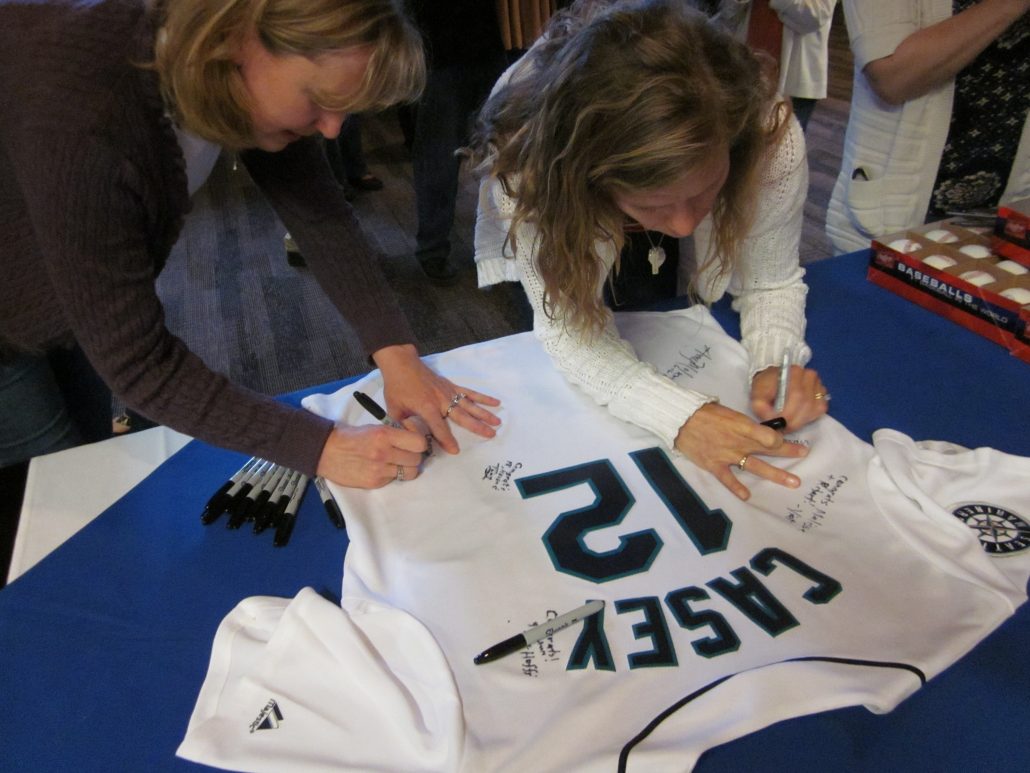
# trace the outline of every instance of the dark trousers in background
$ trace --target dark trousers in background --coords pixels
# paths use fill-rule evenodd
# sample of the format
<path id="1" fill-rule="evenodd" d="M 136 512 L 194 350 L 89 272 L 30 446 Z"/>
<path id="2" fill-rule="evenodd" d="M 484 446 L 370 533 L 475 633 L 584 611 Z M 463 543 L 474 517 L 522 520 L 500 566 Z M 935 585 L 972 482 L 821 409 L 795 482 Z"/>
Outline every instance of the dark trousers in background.
<path id="1" fill-rule="evenodd" d="M 360 114 L 352 114 L 347 117 L 342 126 L 339 136 L 334 140 L 329 140 L 325 142 L 326 153 L 335 176 L 342 185 L 346 185 L 349 180 L 359 179 L 368 174 L 368 168 L 364 158 L 361 130 L 362 119 Z"/>
<path id="2" fill-rule="evenodd" d="M 451 248 L 450 233 L 454 220 L 461 160 L 454 153 L 467 143 L 472 119 L 502 71 L 505 63 L 500 54 L 495 62 L 471 65 L 466 63 L 429 71 L 425 91 L 415 110 L 414 119 L 403 117 L 409 124 L 412 135 L 412 154 L 418 225 L 416 240 L 416 256 L 421 261 L 448 256 Z"/>

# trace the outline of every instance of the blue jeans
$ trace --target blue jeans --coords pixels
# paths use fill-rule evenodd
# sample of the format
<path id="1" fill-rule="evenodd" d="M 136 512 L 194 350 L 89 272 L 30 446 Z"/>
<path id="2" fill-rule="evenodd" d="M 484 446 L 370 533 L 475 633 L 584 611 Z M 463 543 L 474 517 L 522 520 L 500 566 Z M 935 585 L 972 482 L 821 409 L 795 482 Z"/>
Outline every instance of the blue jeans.
<path id="1" fill-rule="evenodd" d="M 32 457 L 111 437 L 111 392 L 93 369 L 79 348 L 69 350 L 58 350 L 42 355 L 20 354 L 0 362 L 0 467 L 24 461 Z"/>

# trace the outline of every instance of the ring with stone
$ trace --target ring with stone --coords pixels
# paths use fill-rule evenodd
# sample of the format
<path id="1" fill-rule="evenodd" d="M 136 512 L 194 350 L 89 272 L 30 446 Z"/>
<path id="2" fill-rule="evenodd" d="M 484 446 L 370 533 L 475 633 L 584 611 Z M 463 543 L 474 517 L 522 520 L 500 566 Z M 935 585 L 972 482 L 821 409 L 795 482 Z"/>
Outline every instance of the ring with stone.
<path id="1" fill-rule="evenodd" d="M 468 396 L 464 393 L 459 392 L 453 396 L 449 405 L 443 415 L 443 418 L 449 418 L 451 413 L 459 404 L 461 400 Z"/>

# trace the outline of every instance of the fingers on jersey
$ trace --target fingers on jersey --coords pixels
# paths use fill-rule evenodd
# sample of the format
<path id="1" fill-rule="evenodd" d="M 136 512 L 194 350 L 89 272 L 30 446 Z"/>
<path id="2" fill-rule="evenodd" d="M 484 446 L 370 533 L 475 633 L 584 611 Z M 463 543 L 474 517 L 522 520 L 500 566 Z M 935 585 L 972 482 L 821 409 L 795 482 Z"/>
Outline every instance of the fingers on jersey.
<path id="1" fill-rule="evenodd" d="M 449 453 L 456 454 L 460 450 L 448 422 L 452 422 L 475 434 L 485 438 L 493 438 L 496 434 L 495 427 L 501 424 L 500 418 L 483 406 L 495 407 L 500 405 L 500 401 L 488 395 L 456 385 L 455 392 L 446 406 L 442 406 L 438 416 L 426 415 L 423 419 L 442 448 Z"/>
<path id="2" fill-rule="evenodd" d="M 816 370 L 796 368 L 792 375 L 788 397 L 783 412 L 788 421 L 788 431 L 798 429 L 826 414 L 829 407 L 828 397 L 829 392 Z"/>

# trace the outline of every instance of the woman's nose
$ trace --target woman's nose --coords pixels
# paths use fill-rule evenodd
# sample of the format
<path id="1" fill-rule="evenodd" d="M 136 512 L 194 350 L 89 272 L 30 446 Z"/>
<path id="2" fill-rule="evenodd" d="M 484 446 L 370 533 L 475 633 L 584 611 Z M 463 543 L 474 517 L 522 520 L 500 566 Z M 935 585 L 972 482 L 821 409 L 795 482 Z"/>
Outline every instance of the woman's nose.
<path id="1" fill-rule="evenodd" d="M 347 113 L 323 110 L 315 126 L 318 132 L 327 139 L 335 139 L 339 134 L 343 124 L 347 117 Z"/>

